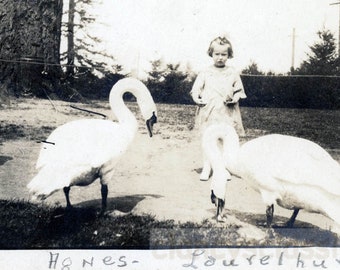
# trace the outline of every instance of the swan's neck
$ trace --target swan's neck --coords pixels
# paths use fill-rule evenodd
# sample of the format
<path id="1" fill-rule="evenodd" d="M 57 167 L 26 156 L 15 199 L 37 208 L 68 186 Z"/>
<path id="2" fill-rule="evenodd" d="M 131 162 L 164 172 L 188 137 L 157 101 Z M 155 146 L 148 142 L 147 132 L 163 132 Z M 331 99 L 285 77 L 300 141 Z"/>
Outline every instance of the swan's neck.
<path id="1" fill-rule="evenodd" d="M 225 171 L 225 164 L 222 153 L 222 146 L 218 137 L 213 139 L 209 143 L 204 145 L 205 149 L 205 154 L 207 157 L 211 165 L 211 167 L 214 173 L 218 172 L 222 172 Z"/>
<path id="2" fill-rule="evenodd" d="M 238 176 L 239 172 L 237 164 L 240 145 L 239 144 L 239 138 L 236 132 L 232 127 L 226 125 L 216 126 L 212 126 L 208 128 L 204 135 L 203 141 L 203 145 L 204 151 L 211 164 L 213 170 L 222 171 L 220 170 L 227 169 L 231 173 Z"/>
<path id="3" fill-rule="evenodd" d="M 137 123 L 136 119 L 134 115 L 126 105 L 123 99 L 123 94 L 127 91 L 123 91 L 120 95 L 115 95 L 118 97 L 113 97 L 111 104 L 111 108 L 113 112 L 120 124 L 133 123 Z"/>
<path id="4" fill-rule="evenodd" d="M 136 118 L 133 114 L 127 107 L 123 100 L 123 93 L 129 92 L 135 96 L 143 117 L 146 120 L 150 119 L 150 117 L 156 114 L 156 108 L 154 102 L 150 93 L 145 85 L 140 81 L 136 79 L 130 78 L 126 78 L 117 82 L 113 87 L 110 93 L 110 104 L 113 112 L 123 129 L 125 126 L 128 130 L 134 134 L 137 130 L 138 127 Z"/>
<path id="5" fill-rule="evenodd" d="M 129 92 L 136 96 L 135 91 L 131 89 L 127 90 L 126 87 L 116 87 L 111 91 L 110 96 L 110 105 L 113 113 L 122 127 L 126 126 L 129 130 L 133 131 L 133 132 L 137 130 L 138 126 L 137 120 L 136 119 L 134 115 L 126 105 L 123 99 L 123 97 L 124 93 Z"/>
<path id="6" fill-rule="evenodd" d="M 228 134 L 224 139 L 223 145 L 223 149 L 222 154 L 224 162 L 224 166 L 233 174 L 239 176 L 238 158 L 239 150 L 240 149 L 239 138 L 237 135 L 233 134 Z"/>

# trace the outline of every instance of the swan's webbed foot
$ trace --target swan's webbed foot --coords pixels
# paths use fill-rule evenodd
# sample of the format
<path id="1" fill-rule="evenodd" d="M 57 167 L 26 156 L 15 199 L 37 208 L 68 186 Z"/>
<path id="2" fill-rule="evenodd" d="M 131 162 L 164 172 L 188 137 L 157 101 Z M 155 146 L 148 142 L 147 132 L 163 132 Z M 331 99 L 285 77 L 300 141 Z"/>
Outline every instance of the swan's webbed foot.
<path id="1" fill-rule="evenodd" d="M 224 217 L 223 212 L 225 204 L 225 201 L 221 199 L 218 198 L 217 203 L 217 221 L 220 222 L 226 222 L 226 218 Z"/>
<path id="2" fill-rule="evenodd" d="M 227 218 L 224 216 L 220 214 L 218 214 L 216 219 L 217 221 L 218 222 L 223 223 L 227 222 Z"/>
<path id="3" fill-rule="evenodd" d="M 268 239 L 272 239 L 275 238 L 275 234 L 276 236 L 274 229 L 272 228 L 267 228 L 267 235 Z"/>

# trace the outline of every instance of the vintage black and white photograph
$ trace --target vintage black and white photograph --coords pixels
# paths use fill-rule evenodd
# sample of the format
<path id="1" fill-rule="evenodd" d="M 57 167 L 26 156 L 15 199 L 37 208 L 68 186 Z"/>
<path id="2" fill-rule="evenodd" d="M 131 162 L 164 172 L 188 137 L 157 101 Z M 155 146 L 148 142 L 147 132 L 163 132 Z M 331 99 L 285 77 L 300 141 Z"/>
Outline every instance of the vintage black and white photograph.
<path id="1" fill-rule="evenodd" d="M 285 265 L 291 269 L 338 268 L 340 264 L 340 2 L 335 0 L 162 0 L 0 0 L 0 265 L 30 269 L 113 269 L 120 267 L 142 270 L 156 258 L 157 263 L 149 269 L 204 269 L 210 266 L 256 269 L 269 264 L 274 270 Z M 84 249 L 83 257 L 66 253 Z M 36 251 L 40 256 L 28 256 Z M 168 263 L 160 264 L 162 258 Z"/>

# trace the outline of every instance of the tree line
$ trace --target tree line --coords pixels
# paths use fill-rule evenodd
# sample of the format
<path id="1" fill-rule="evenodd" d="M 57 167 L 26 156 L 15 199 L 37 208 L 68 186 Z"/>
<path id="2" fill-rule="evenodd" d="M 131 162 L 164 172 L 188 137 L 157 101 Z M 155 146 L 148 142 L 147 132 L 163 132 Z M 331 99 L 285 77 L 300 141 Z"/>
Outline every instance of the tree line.
<path id="1" fill-rule="evenodd" d="M 108 95 L 113 84 L 129 74 L 122 74 L 122 66 L 116 62 L 114 57 L 97 51 L 95 44 L 100 41 L 94 34 L 87 32 L 88 26 L 97 21 L 88 13 L 89 7 L 97 0 L 68 0 L 68 7 L 64 8 L 64 0 L 39 0 L 39 5 L 32 5 L 35 0 L 18 1 L 4 0 L 0 2 L 0 16 L 5 23 L 0 25 L 0 101 L 6 100 L 6 96 L 32 96 L 43 98 L 61 99 L 71 101 L 85 101 L 91 99 L 107 99 Z M 292 69 L 284 75 L 261 71 L 254 61 L 241 71 L 241 76 L 248 98 L 242 101 L 241 105 L 248 106 L 313 108 L 328 109 L 340 109 L 339 95 L 340 75 L 339 57 L 336 52 L 335 36 L 326 28 L 318 32 L 318 40 L 311 46 L 306 58 L 297 69 Z M 154 98 L 156 102 L 168 103 L 193 104 L 190 94 L 191 87 L 197 75 L 188 68 L 184 68 L 178 63 L 164 63 L 159 59 L 151 62 L 151 68 L 144 81 Z M 65 52 L 60 52 L 61 40 L 62 35 L 68 40 Z M 96 60 L 93 56 L 99 54 L 101 60 Z"/>
<path id="2" fill-rule="evenodd" d="M 290 70 L 287 75 L 279 74 L 270 71 L 266 73 L 260 70 L 258 66 L 255 62 L 250 63 L 247 67 L 242 70 L 241 77 L 248 98 L 240 101 L 242 106 L 264 107 L 309 108 L 316 109 L 340 109 L 340 59 L 336 52 L 335 38 L 329 30 L 324 29 L 317 32 L 318 40 L 311 46 L 306 60 L 302 62 L 298 68 Z M 152 69 L 146 81 L 147 86 L 150 88 L 158 102 L 193 104 L 189 94 L 196 75 L 189 71 L 184 72 L 179 69 L 179 65 L 167 64 L 163 70 L 161 60 L 152 61 Z"/>

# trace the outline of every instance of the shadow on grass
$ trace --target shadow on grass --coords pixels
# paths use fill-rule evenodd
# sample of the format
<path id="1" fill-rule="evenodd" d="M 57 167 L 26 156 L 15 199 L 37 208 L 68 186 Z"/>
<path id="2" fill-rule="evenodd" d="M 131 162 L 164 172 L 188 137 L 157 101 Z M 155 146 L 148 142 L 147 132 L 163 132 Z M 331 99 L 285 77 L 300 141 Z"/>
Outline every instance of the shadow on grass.
<path id="1" fill-rule="evenodd" d="M 64 249 L 73 248 L 136 249 L 206 247 L 274 247 L 335 246 L 337 242 L 337 237 L 328 231 L 320 229 L 309 224 L 298 221 L 293 229 L 275 226 L 274 230 L 276 234 L 274 239 L 248 240 L 238 234 L 239 227 L 233 223 L 226 226 L 220 226 L 207 220 L 200 223 L 182 223 L 178 224 L 171 220 L 158 221 L 152 215 L 143 215 L 139 216 L 129 213 L 140 201 L 151 195 L 136 195 L 109 198 L 108 211 L 117 210 L 128 213 L 122 216 L 100 215 L 100 199 L 81 203 L 70 209 L 59 207 L 51 207 L 47 205 L 38 205 L 23 201 L 12 201 L 0 200 L 0 249 L 41 249 L 60 248 Z M 229 213 L 242 221 L 249 223 L 261 228 L 261 222 L 265 219 L 265 215 L 256 215 L 233 211 Z M 276 224 L 288 220 L 281 217 L 275 217 Z"/>
<path id="2" fill-rule="evenodd" d="M 322 229 L 312 224 L 298 220 L 296 220 L 293 227 L 287 227 L 286 224 L 288 222 L 289 218 L 284 217 L 275 215 L 274 218 L 273 225 L 272 227 L 274 231 L 279 238 L 286 239 L 294 239 L 296 242 L 295 246 L 322 246 L 329 247 L 340 246 L 340 240 L 337 235 L 329 230 Z M 232 213 L 239 219 L 243 221 L 258 227 L 266 228 L 266 214 L 254 214 L 235 211 L 233 209 Z"/>
<path id="3" fill-rule="evenodd" d="M 162 196 L 150 194 L 137 194 L 139 195 L 124 196 L 109 198 L 107 200 L 107 212 L 110 212 L 116 210 L 127 213 L 132 211 L 135 206 L 141 201 L 148 197 L 159 198 Z M 74 205 L 74 207 L 89 208 L 94 207 L 100 209 L 101 207 L 101 199 L 94 199 L 96 200 L 91 200 L 82 202 L 78 204 Z"/>
<path id="4" fill-rule="evenodd" d="M 8 156 L 6 156 L 0 155 L 0 166 L 3 165 L 8 161 L 14 159 L 12 157 Z"/>
<path id="5" fill-rule="evenodd" d="M 94 200 L 85 202 L 75 205 L 71 208 L 53 207 L 43 204 L 34 204 L 24 201 L 14 201 L 0 200 L 0 249 L 53 248 L 95 248 L 100 247 L 125 248 L 136 247 L 149 248 L 149 233 L 150 227 L 157 226 L 158 223 L 150 216 L 146 216 L 140 217 L 130 214 L 120 217 L 114 217 L 107 215 L 99 216 L 101 200 Z M 108 211 L 118 210 L 124 212 L 129 212 L 142 200 L 149 196 L 157 196 L 155 195 L 137 195 L 112 198 L 108 199 Z"/>

